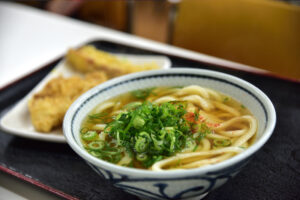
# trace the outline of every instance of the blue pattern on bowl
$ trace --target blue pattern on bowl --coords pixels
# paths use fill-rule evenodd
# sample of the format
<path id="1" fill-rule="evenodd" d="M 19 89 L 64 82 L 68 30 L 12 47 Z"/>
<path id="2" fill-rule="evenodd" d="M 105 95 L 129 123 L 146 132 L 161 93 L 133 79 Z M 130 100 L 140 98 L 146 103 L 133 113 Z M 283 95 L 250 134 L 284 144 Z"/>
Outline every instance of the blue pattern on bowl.
<path id="1" fill-rule="evenodd" d="M 245 160 L 225 169 L 219 170 L 220 171 L 209 172 L 204 175 L 192 176 L 193 177 L 171 178 L 138 178 L 111 172 L 102 168 L 96 166 L 90 163 L 88 163 L 92 169 L 98 173 L 101 177 L 108 180 L 115 186 L 125 191 L 147 199 L 188 199 L 200 196 L 209 192 L 209 191 L 218 187 L 217 182 L 221 180 L 226 182 L 232 178 L 247 164 L 250 159 Z M 166 182 L 170 181 L 179 183 L 183 183 L 192 180 L 197 180 L 200 184 L 178 191 L 173 194 L 167 194 L 166 189 L 171 186 Z M 143 189 L 138 184 L 142 182 L 147 183 L 152 186 L 151 190 Z M 134 183 L 136 186 L 127 185 L 129 183 Z"/>

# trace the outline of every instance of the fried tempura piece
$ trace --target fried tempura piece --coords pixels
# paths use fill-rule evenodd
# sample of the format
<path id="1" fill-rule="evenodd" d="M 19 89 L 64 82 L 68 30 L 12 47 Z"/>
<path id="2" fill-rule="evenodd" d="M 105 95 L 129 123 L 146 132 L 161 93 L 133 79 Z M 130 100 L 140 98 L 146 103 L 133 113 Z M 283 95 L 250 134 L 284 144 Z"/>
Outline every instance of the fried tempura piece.
<path id="1" fill-rule="evenodd" d="M 95 86 L 107 80 L 106 74 L 102 72 L 93 72 L 88 74 L 83 78 L 77 76 L 73 76 L 69 78 L 58 77 L 50 80 L 42 90 L 34 95 L 32 99 L 29 101 L 28 105 L 32 122 L 34 127 L 38 131 L 45 132 L 49 132 L 55 128 L 61 125 L 66 111 L 76 98 L 86 91 Z"/>
<path id="2" fill-rule="evenodd" d="M 69 50 L 66 56 L 67 61 L 70 65 L 70 66 L 79 71 L 85 73 L 95 71 L 101 71 L 105 72 L 108 76 L 110 78 L 130 73 L 141 71 L 154 69 L 158 69 L 157 65 L 153 63 L 149 63 L 144 65 L 135 65 L 125 60 L 121 60 L 117 58 L 117 57 L 103 51 L 101 51 L 92 46 L 88 45 L 89 46 L 84 46 L 76 50 L 72 49 Z"/>
<path id="3" fill-rule="evenodd" d="M 44 132 L 49 132 L 54 128 L 60 125 L 61 125 L 65 113 L 71 104 L 72 104 L 73 100 L 67 97 L 49 97 L 47 96 L 43 98 L 33 98 L 33 99 L 29 101 L 29 108 L 31 116 L 31 120 L 34 127 L 37 131 Z"/>

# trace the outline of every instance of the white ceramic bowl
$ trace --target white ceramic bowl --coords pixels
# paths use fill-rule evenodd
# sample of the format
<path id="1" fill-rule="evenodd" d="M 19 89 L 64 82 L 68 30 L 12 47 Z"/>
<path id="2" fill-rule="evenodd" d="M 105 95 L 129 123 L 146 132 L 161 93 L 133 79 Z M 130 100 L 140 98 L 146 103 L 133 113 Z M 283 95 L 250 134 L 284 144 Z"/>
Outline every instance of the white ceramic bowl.
<path id="1" fill-rule="evenodd" d="M 69 109 L 65 116 L 63 126 L 63 131 L 68 143 L 75 152 L 80 156 L 100 175 L 106 179 L 109 179 L 115 186 L 128 192 L 146 199 L 199 199 L 212 190 L 223 184 L 230 178 L 237 174 L 250 158 L 256 152 L 265 144 L 272 134 L 276 121 L 276 116 L 274 107 L 268 97 L 261 91 L 250 83 L 233 76 L 218 72 L 206 70 L 182 68 L 175 69 L 147 71 L 128 75 L 113 79 L 92 89 L 85 93 L 76 100 Z M 248 108 L 258 120 L 258 131 L 255 143 L 243 152 L 227 160 L 220 163 L 195 169 L 158 172 L 129 168 L 115 165 L 92 156 L 83 147 L 80 140 L 80 128 L 82 121 L 89 112 L 97 105 L 104 101 L 113 97 L 133 90 L 158 86 L 186 86 L 194 84 L 209 88 L 219 91 L 236 99 Z"/>

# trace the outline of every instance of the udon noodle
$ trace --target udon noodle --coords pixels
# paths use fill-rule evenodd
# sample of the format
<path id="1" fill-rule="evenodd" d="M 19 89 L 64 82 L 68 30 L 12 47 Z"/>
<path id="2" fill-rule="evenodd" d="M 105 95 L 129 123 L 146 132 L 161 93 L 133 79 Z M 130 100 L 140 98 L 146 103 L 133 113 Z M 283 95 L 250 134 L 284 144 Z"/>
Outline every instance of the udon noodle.
<path id="1" fill-rule="evenodd" d="M 247 108 L 237 101 L 232 98 L 214 90 L 195 85 L 183 87 L 160 87 L 134 91 L 108 100 L 96 106 L 83 122 L 81 132 L 82 142 L 89 153 L 96 157 L 119 165 L 138 168 L 142 168 L 157 171 L 176 169 L 184 169 L 197 168 L 202 166 L 215 164 L 230 158 L 242 152 L 252 144 L 254 140 L 258 125 L 256 120 Z"/>

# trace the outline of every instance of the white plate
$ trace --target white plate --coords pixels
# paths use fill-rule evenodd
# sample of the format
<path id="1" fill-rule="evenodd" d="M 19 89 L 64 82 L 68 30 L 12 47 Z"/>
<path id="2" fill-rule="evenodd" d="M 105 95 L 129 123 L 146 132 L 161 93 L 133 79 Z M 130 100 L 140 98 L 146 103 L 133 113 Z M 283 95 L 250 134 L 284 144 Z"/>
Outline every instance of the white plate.
<path id="1" fill-rule="evenodd" d="M 70 68 L 69 68 L 63 59 L 32 91 L 26 96 L 17 103 L 13 108 L 3 115 L 0 122 L 0 128 L 6 132 L 14 135 L 33 139 L 46 141 L 53 142 L 58 142 L 62 143 L 66 142 L 64 137 L 62 133 L 62 129 L 57 129 L 49 133 L 43 133 L 35 131 L 30 119 L 29 111 L 27 105 L 28 101 L 32 96 L 33 94 L 42 89 L 49 80 L 60 75 L 67 77 L 77 73 Z M 140 55 L 118 54 L 114 54 L 119 58 L 127 60 L 134 64 L 140 64 L 152 62 L 156 63 L 161 69 L 167 69 L 171 67 L 171 63 L 170 59 L 164 56 L 146 55 Z"/>

